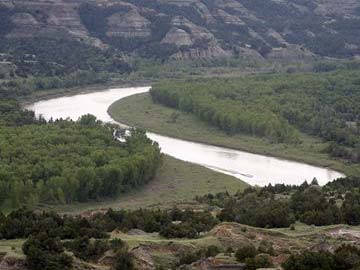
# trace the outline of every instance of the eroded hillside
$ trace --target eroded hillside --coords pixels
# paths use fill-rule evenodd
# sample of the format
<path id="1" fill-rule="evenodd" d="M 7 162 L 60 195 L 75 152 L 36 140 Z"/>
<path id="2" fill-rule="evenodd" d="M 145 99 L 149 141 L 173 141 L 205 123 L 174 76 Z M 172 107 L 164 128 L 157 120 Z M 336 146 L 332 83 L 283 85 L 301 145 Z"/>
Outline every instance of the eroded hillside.
<path id="1" fill-rule="evenodd" d="M 76 39 L 82 43 L 102 49 L 115 48 L 126 55 L 139 55 L 145 57 L 188 59 L 234 56 L 255 59 L 263 58 L 290 61 L 311 60 L 318 56 L 339 57 L 352 57 L 360 54 L 360 3 L 355 0 L 310 1 L 306 0 L 274 0 L 270 1 L 258 0 L 185 0 L 93 0 L 89 1 L 77 0 L 0 0 L 0 11 L 2 23 L 0 28 L 1 44 L 10 40 L 27 39 L 36 37 Z"/>

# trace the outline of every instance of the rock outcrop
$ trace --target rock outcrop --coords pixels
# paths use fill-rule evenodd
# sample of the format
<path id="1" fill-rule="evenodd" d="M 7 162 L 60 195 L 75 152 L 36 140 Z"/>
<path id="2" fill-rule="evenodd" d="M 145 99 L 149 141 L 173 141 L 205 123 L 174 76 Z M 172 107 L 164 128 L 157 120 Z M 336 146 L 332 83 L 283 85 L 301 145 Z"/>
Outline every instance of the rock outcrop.
<path id="1" fill-rule="evenodd" d="M 40 24 L 33 15 L 32 15 L 28 13 L 15 13 L 11 18 L 12 23 L 15 25 L 14 29 L 8 36 L 8 37 L 19 38 L 30 38 L 32 37 L 34 33 L 38 32 L 41 28 Z"/>
<path id="2" fill-rule="evenodd" d="M 272 50 L 267 56 L 269 60 L 270 59 L 276 61 L 281 61 L 300 62 L 307 62 L 312 61 L 317 59 L 316 55 L 311 52 L 305 48 L 297 45 L 287 45 L 286 47 L 274 48 Z"/>
<path id="3" fill-rule="evenodd" d="M 146 246 L 142 245 L 140 245 L 140 246 L 131 250 L 131 254 L 133 255 L 134 259 L 135 269 L 148 270 L 153 270 L 157 267 L 155 267 L 155 263 L 152 258 L 150 254 L 150 248 Z"/>
<path id="4" fill-rule="evenodd" d="M 151 30 L 150 28 L 151 22 L 142 16 L 135 10 L 131 10 L 125 14 L 120 13 L 116 13 L 110 16 L 107 20 L 108 25 L 108 29 L 106 35 L 110 37 L 136 38 L 140 38 L 149 37 L 151 34 Z"/>
<path id="5" fill-rule="evenodd" d="M 161 42 L 164 43 L 169 44 L 173 44 L 179 47 L 184 46 L 188 46 L 193 45 L 193 41 L 191 35 L 184 30 L 179 28 L 173 27 L 172 27 Z"/>
<path id="6" fill-rule="evenodd" d="M 186 50 L 178 52 L 170 57 L 173 59 L 178 60 L 186 60 L 203 59 L 220 58 L 224 58 L 231 57 L 233 53 L 223 50 L 219 45 L 215 44 L 211 44 L 204 48 L 193 48 Z"/>
<path id="7" fill-rule="evenodd" d="M 146 55 L 161 55 L 163 48 L 170 45 L 178 49 L 169 56 L 175 59 L 186 59 L 241 56 L 287 61 L 310 61 L 319 56 L 336 57 L 359 57 L 360 53 L 360 1 L 355 0 L 273 1 L 266 1 L 266 5 L 260 6 L 251 1 L 239 0 L 216 0 L 212 1 L 190 0 L 160 0 L 148 1 L 110 0 L 0 0 L 0 9 L 2 16 L 8 12 L 8 17 L 1 18 L 8 21 L 1 22 L 9 28 L 0 31 L 0 40 L 16 39 L 59 36 L 77 40 L 102 49 L 113 47 L 126 47 L 126 54 L 133 55 L 149 50 Z M 127 46 L 119 46 L 110 42 L 118 37 Z M 348 26 L 352 31 L 346 30 Z M 136 44 L 131 43 L 136 39 Z"/>

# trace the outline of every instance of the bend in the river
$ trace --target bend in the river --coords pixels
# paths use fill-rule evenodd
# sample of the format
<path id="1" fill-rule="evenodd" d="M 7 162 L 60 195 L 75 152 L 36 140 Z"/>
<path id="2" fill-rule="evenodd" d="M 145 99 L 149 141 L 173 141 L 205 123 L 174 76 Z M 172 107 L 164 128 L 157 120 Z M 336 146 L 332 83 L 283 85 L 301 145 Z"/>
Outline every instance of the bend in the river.
<path id="1" fill-rule="evenodd" d="M 158 142 L 163 152 L 178 159 L 202 165 L 210 169 L 237 177 L 253 185 L 258 185 L 262 186 L 270 183 L 299 184 L 306 180 L 310 181 L 315 177 L 321 185 L 345 175 L 331 169 L 318 167 L 302 163 L 266 156 L 220 147 L 186 141 L 148 132 L 148 137 Z M 131 88 L 117 88 L 93 93 L 79 94 L 74 96 L 57 98 L 36 102 L 26 108 L 32 110 L 38 115 L 42 115 L 45 119 L 51 119 L 68 118 L 76 120 L 81 116 L 85 114 L 93 114 L 99 119 L 105 122 L 115 122 L 107 112 L 110 105 L 120 99 L 133 95 L 148 92 L 151 87 L 135 87 Z"/>

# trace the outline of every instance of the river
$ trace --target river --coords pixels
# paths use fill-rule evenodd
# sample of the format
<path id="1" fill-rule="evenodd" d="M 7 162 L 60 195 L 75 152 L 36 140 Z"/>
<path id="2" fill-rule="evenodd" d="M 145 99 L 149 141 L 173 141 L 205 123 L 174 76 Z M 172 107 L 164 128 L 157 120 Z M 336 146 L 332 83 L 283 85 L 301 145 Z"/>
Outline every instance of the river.
<path id="1" fill-rule="evenodd" d="M 345 176 L 342 174 L 330 169 L 318 167 L 302 163 L 266 156 L 220 147 L 186 141 L 147 132 L 148 137 L 159 143 L 163 153 L 174 157 L 178 159 L 201 165 L 213 170 L 237 177 L 252 185 L 256 185 L 263 186 L 269 183 L 300 184 L 305 180 L 310 181 L 315 177 L 321 186 L 334 179 Z M 93 114 L 99 119 L 105 122 L 115 122 L 107 112 L 110 105 L 119 99 L 136 94 L 148 92 L 151 87 L 134 87 L 130 88 L 116 88 L 92 93 L 80 94 L 73 96 L 54 98 L 37 102 L 26 107 L 27 109 L 35 111 L 36 115 L 42 115 L 46 120 L 50 119 L 69 118 L 76 121 L 80 116 L 87 114 Z"/>

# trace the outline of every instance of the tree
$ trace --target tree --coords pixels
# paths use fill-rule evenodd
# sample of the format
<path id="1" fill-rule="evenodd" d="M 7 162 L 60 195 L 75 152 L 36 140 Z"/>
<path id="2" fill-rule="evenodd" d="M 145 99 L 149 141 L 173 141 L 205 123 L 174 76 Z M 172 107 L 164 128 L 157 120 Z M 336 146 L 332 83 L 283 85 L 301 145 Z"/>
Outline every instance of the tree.
<path id="1" fill-rule="evenodd" d="M 360 267 L 360 249 L 354 246 L 350 245 L 346 245 L 344 244 L 335 250 L 334 258 L 335 258 L 336 269 L 356 269 L 356 267 Z"/>
<path id="2" fill-rule="evenodd" d="M 252 244 L 247 244 L 243 246 L 239 248 L 238 248 L 235 254 L 236 259 L 240 262 L 244 262 L 246 258 L 253 258 L 257 255 L 257 251 L 254 245 Z"/>
<path id="3" fill-rule="evenodd" d="M 59 238 L 55 238 L 51 237 L 45 233 L 38 233 L 40 234 L 30 236 L 28 240 L 24 243 L 23 247 L 23 251 L 26 256 L 26 263 L 27 267 L 31 270 L 37 270 L 41 269 L 46 270 L 56 270 L 61 269 L 66 270 L 72 268 L 72 258 L 64 253 L 64 250 Z"/>
<path id="4" fill-rule="evenodd" d="M 297 255 L 291 255 L 285 262 L 282 266 L 285 270 L 331 270 L 335 269 L 335 263 L 334 258 L 332 254 L 327 252 L 315 252 L 305 251 L 304 253 Z"/>
<path id="5" fill-rule="evenodd" d="M 134 269 L 134 265 L 133 258 L 132 254 L 127 251 L 120 251 L 116 253 L 114 261 L 112 265 L 111 270 L 132 270 Z"/>

